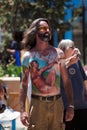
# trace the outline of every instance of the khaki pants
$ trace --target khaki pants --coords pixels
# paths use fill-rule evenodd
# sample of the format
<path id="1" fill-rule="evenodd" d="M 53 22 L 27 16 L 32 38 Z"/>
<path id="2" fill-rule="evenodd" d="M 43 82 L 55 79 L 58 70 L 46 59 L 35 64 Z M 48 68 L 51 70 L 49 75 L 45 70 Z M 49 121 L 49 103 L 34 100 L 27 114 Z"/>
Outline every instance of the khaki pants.
<path id="1" fill-rule="evenodd" d="M 60 98 L 54 101 L 41 101 L 37 99 L 32 99 L 31 102 L 31 106 L 33 106 L 33 110 L 32 111 L 30 120 L 31 128 L 28 128 L 28 130 L 64 130 L 63 117 L 63 106 L 61 96 Z"/>

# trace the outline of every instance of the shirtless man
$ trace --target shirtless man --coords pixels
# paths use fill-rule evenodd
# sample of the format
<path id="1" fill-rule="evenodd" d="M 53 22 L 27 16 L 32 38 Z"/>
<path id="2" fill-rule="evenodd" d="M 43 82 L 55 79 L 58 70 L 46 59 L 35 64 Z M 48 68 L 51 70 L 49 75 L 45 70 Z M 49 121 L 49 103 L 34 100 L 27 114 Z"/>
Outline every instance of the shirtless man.
<path id="1" fill-rule="evenodd" d="M 68 105 L 66 115 L 66 120 L 68 121 L 72 120 L 74 115 L 73 92 L 71 82 L 68 76 L 66 69 L 65 63 L 63 60 L 59 61 L 61 51 L 63 53 L 61 50 L 52 46 L 51 45 L 51 29 L 48 20 L 43 18 L 39 18 L 35 20 L 24 34 L 24 38 L 23 38 L 22 42 L 24 45 L 25 50 L 27 50 L 24 55 L 23 58 L 22 67 L 23 65 L 23 76 L 21 84 L 22 85 L 20 91 L 20 103 L 21 113 L 20 115 L 21 121 L 24 125 L 28 127 L 28 130 L 32 129 L 35 130 L 63 130 L 62 124 L 61 119 L 62 121 L 62 115 L 63 111 L 62 100 L 60 95 L 60 91 L 55 91 L 55 89 L 53 88 L 56 88 L 60 86 L 60 81 L 57 79 L 60 79 L 60 75 L 62 76 L 63 80 L 64 86 L 66 93 L 68 101 Z M 38 89 L 40 86 L 40 91 L 42 87 L 41 88 L 40 81 L 37 85 L 36 80 L 37 82 L 38 76 L 40 80 L 40 77 L 37 73 L 38 73 L 36 68 L 32 70 L 37 71 L 33 74 L 32 72 L 31 74 L 31 69 L 29 69 L 29 65 L 32 60 L 32 59 L 36 60 L 39 65 L 39 68 L 42 69 L 41 71 L 39 71 L 40 76 L 41 74 L 43 70 L 43 67 L 50 66 L 49 72 L 47 71 L 49 74 L 44 73 L 47 79 L 43 83 L 43 91 L 45 88 L 45 93 L 38 91 L 37 87 Z M 30 93 L 29 93 L 31 90 L 31 94 L 29 97 L 30 98 L 31 95 L 31 99 L 30 101 L 29 99 L 29 117 L 25 110 L 25 104 L 26 98 Z M 46 91 L 45 87 L 49 84 L 49 88 L 50 88 L 54 89 L 48 93 L 48 88 Z M 54 74 L 55 72 L 56 78 L 52 73 L 52 69 L 53 69 Z M 58 63 L 56 64 L 52 63 L 54 62 L 56 61 L 56 59 Z M 54 78 L 54 82 L 50 79 Z M 37 65 L 35 62 L 34 64 L 37 66 Z M 52 78 L 47 78 L 50 76 Z M 32 109 L 32 114 L 31 115 L 31 111 Z M 32 85 L 35 84 L 36 86 Z M 32 108 L 32 106 L 33 107 L 33 111 Z M 51 66 L 52 65 L 52 68 L 51 67 L 50 69 Z M 52 87 L 53 86 L 54 86 L 56 87 Z"/>

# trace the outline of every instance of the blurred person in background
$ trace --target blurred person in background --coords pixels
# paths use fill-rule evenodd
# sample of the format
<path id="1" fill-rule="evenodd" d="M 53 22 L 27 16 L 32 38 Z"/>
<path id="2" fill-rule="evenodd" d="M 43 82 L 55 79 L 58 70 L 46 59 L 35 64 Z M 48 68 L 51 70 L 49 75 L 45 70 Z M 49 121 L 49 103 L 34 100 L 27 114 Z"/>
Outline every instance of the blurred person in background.
<path id="1" fill-rule="evenodd" d="M 6 107 L 6 105 L 4 101 L 7 100 L 7 93 L 6 89 L 5 84 L 1 79 L 0 81 L 0 113 L 3 113 L 5 111 Z"/>
<path id="2" fill-rule="evenodd" d="M 14 63 L 15 65 L 20 66 L 21 66 L 21 52 L 20 54 L 21 48 L 21 44 L 20 46 L 21 43 L 23 32 L 13 32 L 12 37 L 12 39 L 13 37 L 12 42 L 9 48 L 7 48 L 7 52 L 9 52 L 12 56 L 13 54 L 14 59 L 15 57 Z"/>

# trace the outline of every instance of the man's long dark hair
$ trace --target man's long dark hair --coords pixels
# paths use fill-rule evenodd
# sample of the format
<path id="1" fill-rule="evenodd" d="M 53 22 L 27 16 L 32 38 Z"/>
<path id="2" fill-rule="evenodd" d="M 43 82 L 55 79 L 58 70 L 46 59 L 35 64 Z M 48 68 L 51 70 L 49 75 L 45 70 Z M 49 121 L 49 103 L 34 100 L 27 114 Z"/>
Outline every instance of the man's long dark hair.
<path id="1" fill-rule="evenodd" d="M 48 24 L 50 28 L 50 25 L 47 19 L 43 18 L 39 18 L 35 20 L 34 20 L 28 29 L 24 32 L 24 36 L 22 42 L 23 47 L 27 50 L 29 50 L 33 48 L 34 46 L 35 48 L 36 42 L 36 35 L 39 25 L 40 21 L 44 21 L 48 23 L 46 24 Z"/>

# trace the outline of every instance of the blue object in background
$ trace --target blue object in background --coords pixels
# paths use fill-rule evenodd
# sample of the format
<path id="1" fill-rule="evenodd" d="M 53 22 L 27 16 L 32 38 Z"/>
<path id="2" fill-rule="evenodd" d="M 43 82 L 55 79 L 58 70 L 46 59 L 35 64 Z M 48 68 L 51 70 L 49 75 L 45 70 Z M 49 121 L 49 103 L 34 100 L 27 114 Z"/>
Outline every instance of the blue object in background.
<path id="1" fill-rule="evenodd" d="M 0 44 L 1 46 L 2 38 L 1 26 L 0 27 Z"/>
<path id="2" fill-rule="evenodd" d="M 66 3 L 67 5 L 70 4 L 72 5 L 73 3 L 74 8 L 77 8 L 82 5 L 82 0 L 71 0 L 71 2 L 68 2 Z M 65 22 L 69 20 L 70 19 L 72 19 L 72 9 L 70 9 L 66 8 L 65 11 L 67 14 L 64 18 L 64 20 Z M 64 38 L 67 39 L 71 39 L 72 40 L 73 39 L 72 34 L 72 27 L 71 25 L 71 29 L 65 32 Z"/>
<path id="3" fill-rule="evenodd" d="M 54 46 L 54 47 L 58 47 L 58 32 L 55 30 L 54 29 L 53 34 Z"/>

